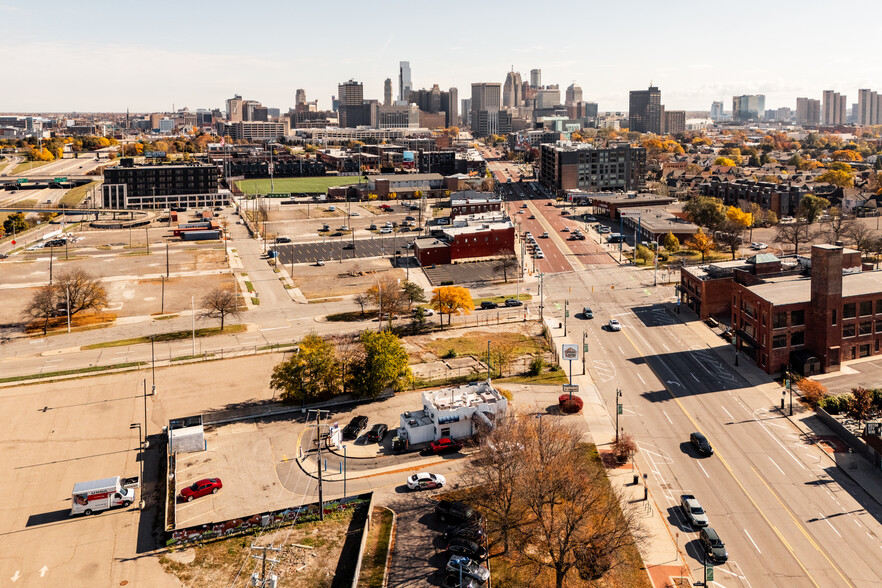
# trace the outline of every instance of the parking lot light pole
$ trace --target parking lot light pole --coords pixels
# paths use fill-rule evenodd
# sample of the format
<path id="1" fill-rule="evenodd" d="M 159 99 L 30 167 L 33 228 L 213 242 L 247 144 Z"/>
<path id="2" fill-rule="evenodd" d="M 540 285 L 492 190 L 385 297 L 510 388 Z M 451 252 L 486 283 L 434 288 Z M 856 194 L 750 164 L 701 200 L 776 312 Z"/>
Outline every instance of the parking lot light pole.
<path id="1" fill-rule="evenodd" d="M 344 492 L 344 499 L 347 495 L 347 447 L 345 444 L 342 446 L 344 455 L 343 465 L 344 487 L 343 486 Z"/>

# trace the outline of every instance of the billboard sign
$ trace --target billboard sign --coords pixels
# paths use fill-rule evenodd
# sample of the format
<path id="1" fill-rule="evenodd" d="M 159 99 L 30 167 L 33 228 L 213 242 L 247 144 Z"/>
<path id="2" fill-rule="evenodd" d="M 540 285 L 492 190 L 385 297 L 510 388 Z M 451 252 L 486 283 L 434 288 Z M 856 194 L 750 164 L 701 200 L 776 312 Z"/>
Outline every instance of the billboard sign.
<path id="1" fill-rule="evenodd" d="M 579 346 L 576 344 L 562 344 L 562 359 L 569 361 L 573 361 L 578 360 L 579 356 Z"/>

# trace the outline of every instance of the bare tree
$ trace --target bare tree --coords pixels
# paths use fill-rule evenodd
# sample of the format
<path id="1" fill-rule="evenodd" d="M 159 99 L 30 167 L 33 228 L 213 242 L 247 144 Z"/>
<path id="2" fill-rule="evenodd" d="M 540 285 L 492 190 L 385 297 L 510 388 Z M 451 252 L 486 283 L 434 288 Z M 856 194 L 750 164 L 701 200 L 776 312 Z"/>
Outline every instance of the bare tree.
<path id="1" fill-rule="evenodd" d="M 393 315 L 403 312 L 408 307 L 409 303 L 398 280 L 390 276 L 385 276 L 376 284 L 370 287 L 366 293 L 369 296 L 371 304 L 377 308 L 380 315 L 386 314 L 390 323 Z"/>
<path id="2" fill-rule="evenodd" d="M 351 366 L 361 363 L 364 357 L 365 351 L 358 334 L 341 334 L 339 335 L 332 335 L 327 338 L 334 346 L 341 369 L 341 379 L 344 393 L 346 393 L 349 380 L 348 376 L 351 372 Z"/>
<path id="3" fill-rule="evenodd" d="M 731 252 L 733 261 L 740 246 L 743 242 L 742 234 L 744 229 L 742 225 L 732 220 L 726 220 L 719 231 L 715 233 L 714 238 L 717 243 Z"/>
<path id="4" fill-rule="evenodd" d="M 851 240 L 855 248 L 864 253 L 870 251 L 872 247 L 872 242 L 875 237 L 875 231 L 866 224 L 858 222 L 855 222 L 851 227 L 848 233 L 848 236 Z"/>
<path id="5" fill-rule="evenodd" d="M 217 287 L 208 292 L 201 300 L 200 304 L 203 309 L 201 316 L 203 318 L 219 318 L 221 322 L 220 327 L 223 331 L 226 316 L 237 316 L 240 314 L 238 306 L 237 294 L 233 289 Z"/>
<path id="6" fill-rule="evenodd" d="M 506 251 L 500 259 L 496 261 L 493 268 L 494 273 L 502 273 L 504 277 L 505 283 L 508 283 L 508 279 L 507 274 L 511 271 L 519 270 L 520 264 L 516 254 L 512 251 Z"/>
<path id="7" fill-rule="evenodd" d="M 39 320 L 43 322 L 42 328 L 43 334 L 47 333 L 49 321 L 57 314 L 57 296 L 55 288 L 49 285 L 45 285 L 37 289 L 28 304 L 22 312 L 22 317 L 26 320 Z"/>
<path id="8" fill-rule="evenodd" d="M 852 230 L 855 223 L 855 219 L 844 215 L 835 207 L 830 210 L 831 219 L 827 222 L 826 227 L 822 232 L 828 243 L 832 244 L 845 238 Z"/>
<path id="9" fill-rule="evenodd" d="M 371 296 L 366 292 L 361 292 L 354 295 L 354 301 L 360 306 L 361 310 L 361 314 L 364 315 L 366 305 L 371 302 Z"/>
<path id="10" fill-rule="evenodd" d="M 58 303 L 64 302 L 69 308 L 69 316 L 73 317 L 77 313 L 86 310 L 99 310 L 107 305 L 107 296 L 105 288 L 98 279 L 79 267 L 76 267 L 56 273 L 53 285 L 58 298 Z"/>
<path id="11" fill-rule="evenodd" d="M 794 253 L 798 253 L 799 249 L 799 245 L 811 239 L 809 224 L 799 221 L 787 224 L 779 224 L 774 239 L 775 243 L 792 245 L 794 248 Z"/>
<path id="12" fill-rule="evenodd" d="M 518 349 L 518 343 L 507 341 L 501 341 L 493 344 L 491 350 L 491 355 L 495 359 L 494 363 L 500 378 L 504 377 L 507 370 L 513 360 Z"/>

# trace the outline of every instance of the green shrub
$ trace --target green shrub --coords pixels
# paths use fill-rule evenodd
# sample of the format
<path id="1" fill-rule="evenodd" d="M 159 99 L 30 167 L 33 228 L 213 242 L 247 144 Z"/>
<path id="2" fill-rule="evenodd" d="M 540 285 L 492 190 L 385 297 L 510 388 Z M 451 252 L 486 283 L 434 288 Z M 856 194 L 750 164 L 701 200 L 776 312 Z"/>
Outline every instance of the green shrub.
<path id="1" fill-rule="evenodd" d="M 819 400 L 818 405 L 831 415 L 838 415 L 847 412 L 853 397 L 851 393 L 845 393 L 833 396 L 826 396 Z"/>
<path id="2" fill-rule="evenodd" d="M 549 371 L 554 372 L 560 371 L 562 368 L 557 364 L 553 364 L 549 367 Z"/>
<path id="3" fill-rule="evenodd" d="M 529 374 L 532 376 L 537 376 L 541 374 L 543 369 L 545 366 L 545 360 L 541 357 L 536 357 L 531 360 L 529 368 Z"/>
<path id="4" fill-rule="evenodd" d="M 455 358 L 457 357 L 457 353 L 455 349 L 451 348 L 441 357 L 444 359 L 450 359 Z"/>

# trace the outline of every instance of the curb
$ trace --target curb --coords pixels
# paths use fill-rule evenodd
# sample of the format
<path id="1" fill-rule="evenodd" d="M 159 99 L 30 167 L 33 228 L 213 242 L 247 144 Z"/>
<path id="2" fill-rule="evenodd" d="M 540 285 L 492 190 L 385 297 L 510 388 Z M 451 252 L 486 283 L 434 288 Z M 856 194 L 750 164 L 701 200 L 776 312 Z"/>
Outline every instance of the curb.
<path id="1" fill-rule="evenodd" d="M 382 585 L 383 588 L 387 588 L 389 580 L 391 559 L 394 550 L 396 535 L 397 537 L 397 513 L 389 507 L 384 506 L 381 508 L 384 508 L 392 513 L 392 521 L 390 530 L 389 543 L 384 570 L 384 575 Z"/>

